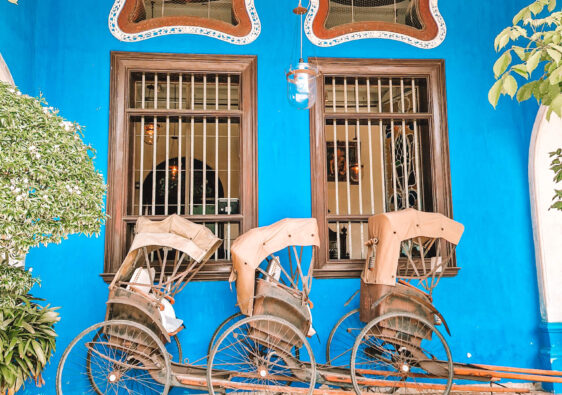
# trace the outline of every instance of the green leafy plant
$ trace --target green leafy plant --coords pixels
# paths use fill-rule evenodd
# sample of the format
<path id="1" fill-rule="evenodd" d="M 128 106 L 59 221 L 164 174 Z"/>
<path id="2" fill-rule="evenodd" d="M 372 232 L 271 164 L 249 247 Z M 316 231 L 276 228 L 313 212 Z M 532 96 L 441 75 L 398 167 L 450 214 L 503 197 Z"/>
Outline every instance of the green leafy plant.
<path id="1" fill-rule="evenodd" d="M 4 264 L 0 264 L 0 295 L 2 295 L 0 302 L 0 308 L 9 307 L 13 307 L 18 304 L 20 295 L 28 295 L 33 285 L 40 283 L 38 279 L 32 277 L 31 271 L 27 271 L 20 268 Z"/>
<path id="2" fill-rule="evenodd" d="M 104 204 L 105 186 L 102 175 L 96 171 L 93 162 L 95 151 L 91 146 L 84 144 L 81 125 L 64 120 L 42 97 L 38 99 L 24 95 L 16 88 L 0 82 L 0 256 L 24 256 L 30 248 L 40 244 L 57 243 L 71 234 L 97 235 L 105 221 Z"/>
<path id="3" fill-rule="evenodd" d="M 505 28 L 495 39 L 494 46 L 497 52 L 502 52 L 493 67 L 496 81 L 488 92 L 488 99 L 495 108 L 502 95 L 508 95 L 516 98 L 520 102 L 534 97 L 538 103 L 548 107 L 547 120 L 553 112 L 562 118 L 562 11 L 555 11 L 557 5 L 556 0 L 537 0 L 518 12 L 513 19 L 513 25 Z M 562 180 L 561 149 L 550 153 L 552 159 L 551 168 L 555 172 L 554 180 L 557 184 Z M 556 189 L 552 208 L 562 210 L 562 191 Z M 528 81 L 519 86 L 518 80 Z"/>
<path id="4" fill-rule="evenodd" d="M 59 316 L 55 309 L 48 306 L 43 307 L 27 298 L 20 295 L 19 299 L 21 303 L 13 307 L 0 309 L 0 393 L 12 394 L 18 391 L 24 384 L 26 380 L 33 379 L 38 386 L 44 384 L 41 373 L 55 350 L 55 344 L 56 334 L 53 327 L 55 323 L 59 321 Z"/>
<path id="5" fill-rule="evenodd" d="M 29 294 L 31 287 L 38 281 L 32 277 L 30 272 L 22 269 L 6 265 L 0 265 L 0 293 L 3 297 L 0 301 L 0 394 L 13 394 L 19 390 L 27 380 L 33 379 L 36 385 L 41 386 L 43 382 L 41 373 L 55 350 L 55 342 L 56 334 L 53 325 L 60 320 L 55 308 L 38 305 Z"/>
<path id="6" fill-rule="evenodd" d="M 550 153 L 550 157 L 553 158 L 550 169 L 555 173 L 554 180 L 557 184 L 558 183 L 562 182 L 562 149 L 560 148 L 555 151 Z M 555 194 L 553 198 L 554 203 L 552 204 L 551 208 L 562 210 L 562 189 L 555 189 Z"/>

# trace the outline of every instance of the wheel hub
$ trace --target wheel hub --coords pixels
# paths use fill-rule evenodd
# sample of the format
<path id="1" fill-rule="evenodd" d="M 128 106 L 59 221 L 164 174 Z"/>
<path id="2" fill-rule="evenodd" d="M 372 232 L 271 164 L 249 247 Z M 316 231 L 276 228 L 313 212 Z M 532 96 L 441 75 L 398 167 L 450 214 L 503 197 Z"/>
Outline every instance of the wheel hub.
<path id="1" fill-rule="evenodd" d="M 264 366 L 258 366 L 258 371 L 257 369 L 258 374 L 261 378 L 265 378 L 268 374 L 268 371 L 266 367 Z"/>
<path id="2" fill-rule="evenodd" d="M 118 371 L 113 371 L 109 373 L 107 377 L 108 382 L 113 383 L 114 383 L 120 380 L 121 373 Z"/>

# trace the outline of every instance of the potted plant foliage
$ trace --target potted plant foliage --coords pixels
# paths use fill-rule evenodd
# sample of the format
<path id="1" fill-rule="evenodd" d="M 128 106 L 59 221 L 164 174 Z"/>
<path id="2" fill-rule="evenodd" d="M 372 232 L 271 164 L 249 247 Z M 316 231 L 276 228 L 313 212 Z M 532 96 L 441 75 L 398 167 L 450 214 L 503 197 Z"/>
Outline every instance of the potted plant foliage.
<path id="1" fill-rule="evenodd" d="M 556 0 L 536 0 L 528 6 L 519 11 L 512 21 L 513 25 L 505 28 L 496 38 L 494 44 L 496 51 L 502 53 L 494 64 L 493 69 L 496 81 L 489 91 L 488 97 L 491 104 L 495 107 L 501 95 L 507 95 L 520 101 L 524 101 L 534 97 L 538 103 L 548 107 L 547 119 L 553 112 L 562 118 L 562 11 L 556 11 Z M 555 173 L 554 178 L 555 183 L 562 182 L 562 148 L 550 153 L 552 159 L 551 168 Z M 552 208 L 562 210 L 562 190 L 555 190 Z M 526 82 L 520 86 L 517 80 Z"/>
<path id="2" fill-rule="evenodd" d="M 103 176 L 95 169 L 93 161 L 95 151 L 83 142 L 82 128 L 77 124 L 65 120 L 41 98 L 37 99 L 23 94 L 14 86 L 0 82 L 0 295 L 0 394 L 17 392 L 26 380 L 34 379 L 38 385 L 42 383 L 41 372 L 52 354 L 55 344 L 55 333 L 52 327 L 59 317 L 52 308 L 40 306 L 28 293 L 35 282 L 28 271 L 14 266 L 14 262 L 21 261 L 30 249 L 41 244 L 58 243 L 72 234 L 97 235 L 105 221 L 104 204 L 105 187 Z"/>
<path id="3" fill-rule="evenodd" d="M 31 272 L 9 265 L 0 265 L 0 293 L 2 297 L 0 301 L 0 394 L 13 394 L 21 388 L 26 380 L 34 380 L 37 386 L 44 384 L 41 374 L 45 366 L 55 349 L 55 342 L 56 334 L 53 327 L 59 318 L 56 308 L 44 307 L 35 302 L 29 294 L 31 287 L 39 281 L 31 277 Z"/>

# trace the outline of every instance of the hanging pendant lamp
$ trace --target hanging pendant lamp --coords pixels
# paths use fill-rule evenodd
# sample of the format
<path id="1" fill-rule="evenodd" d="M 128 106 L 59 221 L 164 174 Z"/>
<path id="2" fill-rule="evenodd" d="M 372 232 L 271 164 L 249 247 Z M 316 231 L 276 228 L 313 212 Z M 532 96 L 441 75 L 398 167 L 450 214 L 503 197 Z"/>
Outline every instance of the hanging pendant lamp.
<path id="1" fill-rule="evenodd" d="M 316 85 L 319 74 L 318 69 L 311 64 L 304 61 L 303 56 L 303 16 L 307 13 L 308 9 L 302 6 L 302 0 L 299 0 L 299 5 L 292 11 L 300 17 L 300 57 L 298 62 L 290 66 L 286 74 L 288 91 L 287 91 L 289 102 L 298 109 L 310 109 L 316 101 Z"/>

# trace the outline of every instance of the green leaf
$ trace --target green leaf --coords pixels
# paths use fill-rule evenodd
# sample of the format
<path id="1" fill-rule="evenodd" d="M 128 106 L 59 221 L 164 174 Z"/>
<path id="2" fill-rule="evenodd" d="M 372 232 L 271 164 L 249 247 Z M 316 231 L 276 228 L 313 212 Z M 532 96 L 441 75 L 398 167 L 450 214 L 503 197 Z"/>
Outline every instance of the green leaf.
<path id="1" fill-rule="evenodd" d="M 511 97 L 513 98 L 517 91 L 517 87 L 518 87 L 517 83 L 515 79 L 512 75 L 508 74 L 509 75 L 506 75 L 504 79 L 505 79 L 503 86 L 503 91 Z"/>
<path id="2" fill-rule="evenodd" d="M 497 78 L 503 74 L 507 69 L 512 60 L 511 56 L 510 51 L 506 51 L 505 53 L 498 58 L 493 67 L 493 70 L 496 78 Z"/>
<path id="3" fill-rule="evenodd" d="M 491 88 L 488 93 L 488 99 L 490 103 L 494 108 L 496 107 L 500 97 L 503 85 L 503 79 L 498 79 Z"/>
<path id="4" fill-rule="evenodd" d="M 525 19 L 530 18 L 530 11 L 528 7 L 525 7 L 518 12 L 513 19 L 513 24 L 515 25 L 520 22 L 520 21 Z"/>
<path id="5" fill-rule="evenodd" d="M 547 48 L 546 49 L 546 50 L 548 54 L 555 62 L 557 64 L 559 63 L 562 57 L 562 54 L 556 50 L 555 49 Z"/>
<path id="6" fill-rule="evenodd" d="M 26 322 L 22 322 L 21 326 L 26 329 L 26 330 L 32 334 L 35 334 L 35 331 L 31 325 Z"/>
<path id="7" fill-rule="evenodd" d="M 526 79 L 528 79 L 528 75 L 527 71 L 526 66 L 525 64 L 519 64 L 512 66 L 512 70 L 518 74 Z"/>
<path id="8" fill-rule="evenodd" d="M 537 51 L 531 55 L 526 63 L 527 70 L 530 75 L 535 70 L 539 63 L 541 58 L 542 53 L 541 51 Z"/>
<path id="9" fill-rule="evenodd" d="M 557 85 L 562 82 L 562 66 L 560 67 L 559 67 L 552 72 L 548 78 L 549 82 L 553 85 Z"/>
<path id="10" fill-rule="evenodd" d="M 536 15 L 540 13 L 541 13 L 544 8 L 545 4 L 542 1 L 538 0 L 537 0 L 529 6 L 529 10 L 532 11 L 530 12 Z"/>
<path id="11" fill-rule="evenodd" d="M 552 101 L 550 105 L 550 109 L 556 113 L 559 117 L 562 117 L 562 93 L 559 93 Z"/>
<path id="12" fill-rule="evenodd" d="M 498 51 L 499 51 L 505 47 L 509 42 L 510 39 L 509 34 L 505 34 L 499 39 L 499 43 L 496 49 Z"/>
<path id="13" fill-rule="evenodd" d="M 512 48 L 511 48 L 517 55 L 520 59 L 520 60 L 525 61 L 527 60 L 527 54 L 524 48 L 523 48 L 519 46 L 512 46 Z"/>
<path id="14" fill-rule="evenodd" d="M 39 360 L 42 366 L 45 366 L 46 362 L 46 359 L 43 351 L 40 345 L 36 340 L 32 340 L 32 347 L 38 360 Z"/>

